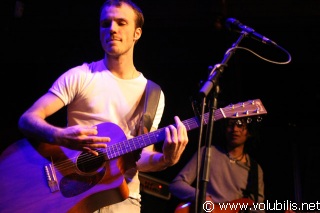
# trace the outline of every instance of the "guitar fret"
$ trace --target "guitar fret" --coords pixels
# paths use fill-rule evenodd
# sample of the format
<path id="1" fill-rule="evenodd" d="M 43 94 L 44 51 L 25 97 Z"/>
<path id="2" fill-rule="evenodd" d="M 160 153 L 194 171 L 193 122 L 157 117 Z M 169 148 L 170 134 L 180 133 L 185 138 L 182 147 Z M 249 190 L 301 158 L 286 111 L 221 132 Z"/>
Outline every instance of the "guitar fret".
<path id="1" fill-rule="evenodd" d="M 129 152 L 133 150 L 132 145 L 132 139 L 130 139 L 127 141 L 128 143 L 122 142 L 120 143 L 125 145 L 123 146 L 126 151 Z"/>
<path id="2" fill-rule="evenodd" d="M 130 147 L 133 147 L 133 150 L 136 150 L 141 147 L 137 146 L 139 147 L 136 146 L 140 144 L 138 144 L 139 142 L 138 138 L 134 138 L 129 140 L 133 143 L 131 143 L 132 146 Z"/>
<path id="3" fill-rule="evenodd" d="M 109 155 L 110 153 L 109 157 L 110 155 L 109 159 L 113 158 L 114 156 L 114 154 L 115 150 L 114 152 L 115 145 L 111 145 L 113 146 L 110 146 L 108 150 L 109 150 Z"/>
<path id="4" fill-rule="evenodd" d="M 141 140 L 137 140 L 137 144 L 139 144 L 139 148 L 141 148 L 147 146 L 147 144 L 145 142 L 145 137 L 138 137 L 140 138 L 137 138 Z"/>
<path id="5" fill-rule="evenodd" d="M 123 143 L 118 143 L 113 145 L 112 144 L 113 156 L 112 154 L 113 159 L 115 157 L 117 157 L 123 154 L 121 151 L 122 149 L 121 148 L 121 144 Z"/>
<path id="6" fill-rule="evenodd" d="M 157 132 L 159 132 L 159 131 L 157 131 L 150 134 L 149 138 L 150 138 L 150 141 L 156 141 L 157 140 L 157 136 L 156 135 Z M 150 144 L 152 144 L 150 143 Z M 161 130 L 160 130 L 161 131 Z"/>
<path id="7" fill-rule="evenodd" d="M 124 154 L 125 152 L 123 151 L 127 149 L 125 149 L 126 147 L 125 143 L 119 143 L 119 152 L 120 154 Z"/>
<path id="8" fill-rule="evenodd" d="M 120 143 L 123 144 L 123 148 L 128 152 L 132 151 L 133 150 L 129 143 L 128 143 L 122 142 L 124 143 Z"/>

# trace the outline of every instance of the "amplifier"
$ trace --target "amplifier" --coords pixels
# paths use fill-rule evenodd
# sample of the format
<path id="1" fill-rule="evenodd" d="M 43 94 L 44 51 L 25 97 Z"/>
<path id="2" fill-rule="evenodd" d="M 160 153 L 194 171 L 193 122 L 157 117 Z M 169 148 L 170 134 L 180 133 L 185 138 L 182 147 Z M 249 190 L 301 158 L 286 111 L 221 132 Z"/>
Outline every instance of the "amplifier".
<path id="1" fill-rule="evenodd" d="M 171 194 L 169 190 L 169 183 L 166 182 L 141 172 L 139 172 L 140 185 L 141 191 L 147 194 L 149 194 L 163 199 L 168 200 L 171 198 Z"/>

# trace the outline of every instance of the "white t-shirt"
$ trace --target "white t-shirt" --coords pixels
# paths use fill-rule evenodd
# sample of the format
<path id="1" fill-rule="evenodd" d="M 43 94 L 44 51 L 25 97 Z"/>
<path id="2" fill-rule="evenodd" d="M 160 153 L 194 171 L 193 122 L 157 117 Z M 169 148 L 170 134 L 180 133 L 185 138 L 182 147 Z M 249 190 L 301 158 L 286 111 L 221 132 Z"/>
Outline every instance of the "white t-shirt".
<path id="1" fill-rule="evenodd" d="M 128 139 L 137 136 L 137 125 L 141 118 L 143 111 L 142 107 L 137 108 L 147 84 L 147 80 L 142 73 L 136 78 L 127 80 L 121 79 L 113 75 L 105 66 L 103 59 L 95 62 L 87 63 L 72 68 L 60 76 L 53 84 L 49 91 L 58 96 L 67 106 L 67 121 L 69 126 L 80 124 L 83 125 L 96 125 L 105 122 L 111 122 L 119 126 Z M 136 169 L 130 169 L 124 175 L 129 188 L 129 196 L 135 198 L 140 199 L 140 183 L 138 179 L 138 173 Z M 163 92 L 161 92 L 159 103 L 152 127 L 157 129 L 161 119 L 165 105 Z"/>

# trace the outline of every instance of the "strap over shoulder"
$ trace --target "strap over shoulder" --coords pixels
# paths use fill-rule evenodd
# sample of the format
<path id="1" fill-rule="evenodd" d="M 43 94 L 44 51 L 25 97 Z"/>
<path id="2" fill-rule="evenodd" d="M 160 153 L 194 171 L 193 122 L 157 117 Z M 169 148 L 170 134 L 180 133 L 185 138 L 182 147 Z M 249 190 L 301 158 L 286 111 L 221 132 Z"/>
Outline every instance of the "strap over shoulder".
<path id="1" fill-rule="evenodd" d="M 157 84 L 154 82 L 150 80 L 148 80 L 146 87 L 145 93 L 145 97 L 144 102 L 145 100 L 144 108 L 143 121 L 142 119 L 143 125 L 143 127 L 147 129 L 148 133 L 149 132 L 152 126 L 153 122 L 156 112 L 159 102 L 161 91 L 161 87 Z"/>
<path id="2" fill-rule="evenodd" d="M 139 104 L 143 104 L 143 109 L 144 111 L 139 123 L 137 126 L 138 128 L 138 135 L 144 134 L 150 132 L 153 122 L 157 109 L 160 97 L 161 91 L 161 89 L 159 85 L 155 83 L 150 80 L 148 80 L 145 90 Z M 135 161 L 138 161 L 141 156 L 141 153 L 142 149 L 140 149 L 132 153 L 133 157 L 134 157 Z"/>
<path id="3" fill-rule="evenodd" d="M 250 194 L 253 194 L 255 202 L 258 202 L 258 193 L 259 189 L 258 180 L 259 180 L 258 175 L 258 164 L 254 158 L 252 158 L 249 154 L 250 160 L 250 168 L 248 177 L 248 181 L 246 190 L 244 192 L 244 197 L 250 197 Z"/>

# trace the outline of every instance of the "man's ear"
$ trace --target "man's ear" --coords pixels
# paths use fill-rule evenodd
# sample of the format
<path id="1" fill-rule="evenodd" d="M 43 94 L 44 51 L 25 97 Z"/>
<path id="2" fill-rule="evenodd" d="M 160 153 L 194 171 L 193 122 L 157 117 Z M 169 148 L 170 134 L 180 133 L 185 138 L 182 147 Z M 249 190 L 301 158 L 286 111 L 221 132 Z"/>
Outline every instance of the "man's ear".
<path id="1" fill-rule="evenodd" d="M 140 28 L 136 28 L 134 35 L 134 39 L 135 41 L 139 39 L 141 37 L 142 33 L 142 29 Z"/>

